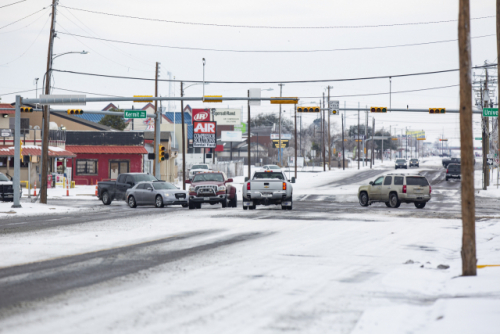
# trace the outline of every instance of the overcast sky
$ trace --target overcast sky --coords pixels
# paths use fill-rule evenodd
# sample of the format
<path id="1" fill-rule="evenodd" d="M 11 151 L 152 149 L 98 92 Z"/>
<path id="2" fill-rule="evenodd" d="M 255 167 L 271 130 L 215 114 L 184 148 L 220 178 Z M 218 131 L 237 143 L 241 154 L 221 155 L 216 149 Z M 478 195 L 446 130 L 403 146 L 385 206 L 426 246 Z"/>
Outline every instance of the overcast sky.
<path id="1" fill-rule="evenodd" d="M 202 80 L 202 58 L 206 58 L 205 77 L 207 81 L 279 81 L 354 78 L 423 72 L 458 68 L 458 42 L 452 42 L 380 49 L 301 53 L 253 53 L 206 51 L 165 48 L 121 44 L 65 35 L 64 32 L 92 37 L 167 46 L 214 49 L 282 51 L 363 48 L 453 40 L 457 38 L 458 0 L 417 0 L 265 1 L 165 1 L 153 0 L 87 1 L 60 0 L 56 28 L 61 33 L 55 41 L 55 54 L 71 51 L 89 50 L 88 55 L 72 54 L 59 57 L 53 62 L 56 69 L 124 76 L 154 78 L 154 64 L 161 61 L 161 78 L 167 78 L 167 70 L 177 79 Z M 35 89 L 34 79 L 39 78 L 39 93 L 46 66 L 50 22 L 49 13 L 51 0 L 27 0 L 21 3 L 0 9 L 0 94 L 3 102 L 14 102 L 15 94 L 6 93 Z M 395 93 L 399 91 L 458 85 L 458 72 L 392 79 L 392 107 L 409 108 L 443 107 L 457 109 L 459 102 L 459 86 L 409 93 Z M 154 94 L 154 82 L 89 77 L 55 72 L 53 84 L 55 94 L 71 94 L 58 88 L 93 93 L 125 96 Z M 425 130 L 428 140 L 433 140 L 443 133 L 458 145 L 459 127 L 457 114 L 440 115 L 391 113 L 376 116 L 376 127 Z M 389 92 L 389 79 L 331 82 L 333 98 L 350 107 L 365 106 L 389 106 L 389 95 L 363 96 L 346 96 Z M 205 87 L 205 95 L 246 96 L 248 88 L 271 88 L 275 90 L 263 92 L 263 96 L 279 96 L 278 84 L 211 84 Z M 303 105 L 318 103 L 328 83 L 285 84 L 282 96 L 299 96 Z M 155 22 L 84 12 L 62 6 L 116 14 L 163 20 L 224 25 L 288 27 L 353 26 L 357 28 L 313 29 L 264 29 Z M 497 61 L 495 36 L 472 38 L 472 58 L 474 66 Z M 471 37 L 495 35 L 495 17 L 471 20 Z M 495 15 L 495 0 L 471 0 L 471 19 Z M 277 112 L 278 106 L 263 102 L 261 107 L 253 107 L 252 113 Z M 202 96 L 202 85 L 187 88 L 186 96 Z M 445 23 L 372 27 L 376 25 L 398 24 L 450 20 Z M 205 104 L 206 107 L 242 107 L 241 101 L 219 104 Z M 168 96 L 169 83 L 160 83 L 160 94 Z M 46 9 L 15 24 L 4 26 L 39 10 Z M 348 112 L 348 125 L 357 122 L 357 115 Z M 88 109 L 101 109 L 103 103 L 86 105 Z M 20 94 L 25 97 L 35 97 L 35 90 Z M 1 7 L 19 0 L 0 0 Z M 306 115 L 303 120 L 307 123 L 314 119 L 315 115 Z M 175 95 L 179 97 L 179 84 L 175 84 Z M 129 108 L 131 103 L 120 103 L 120 107 Z M 192 107 L 203 107 L 203 103 L 192 103 Z M 292 108 L 285 105 L 286 116 Z"/>

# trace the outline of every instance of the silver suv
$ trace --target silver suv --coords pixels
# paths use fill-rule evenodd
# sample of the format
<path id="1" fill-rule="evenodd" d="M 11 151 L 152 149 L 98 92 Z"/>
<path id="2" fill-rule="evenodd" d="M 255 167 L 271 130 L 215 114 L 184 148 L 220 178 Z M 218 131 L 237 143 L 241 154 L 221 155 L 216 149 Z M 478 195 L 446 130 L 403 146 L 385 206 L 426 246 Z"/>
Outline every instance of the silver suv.
<path id="1" fill-rule="evenodd" d="M 384 202 L 387 207 L 398 208 L 403 203 L 414 203 L 415 207 L 419 209 L 424 208 L 426 204 L 431 198 L 431 186 L 425 177 L 418 175 L 394 174 L 378 177 L 375 181 L 371 181 L 368 185 L 359 187 L 358 192 L 358 198 L 361 206 L 368 206 L 375 202 Z"/>

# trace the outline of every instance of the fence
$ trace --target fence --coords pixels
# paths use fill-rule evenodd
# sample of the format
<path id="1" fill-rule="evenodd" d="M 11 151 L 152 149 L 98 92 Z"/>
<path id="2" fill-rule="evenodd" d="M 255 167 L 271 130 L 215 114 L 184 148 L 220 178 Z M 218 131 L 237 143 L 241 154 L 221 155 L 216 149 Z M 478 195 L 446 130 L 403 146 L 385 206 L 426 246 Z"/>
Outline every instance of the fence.
<path id="1" fill-rule="evenodd" d="M 237 176 L 243 176 L 244 174 L 244 162 L 243 160 L 240 160 L 236 161 L 219 161 L 216 163 L 211 165 L 212 170 L 224 172 L 227 176 L 229 178 L 231 178 Z"/>

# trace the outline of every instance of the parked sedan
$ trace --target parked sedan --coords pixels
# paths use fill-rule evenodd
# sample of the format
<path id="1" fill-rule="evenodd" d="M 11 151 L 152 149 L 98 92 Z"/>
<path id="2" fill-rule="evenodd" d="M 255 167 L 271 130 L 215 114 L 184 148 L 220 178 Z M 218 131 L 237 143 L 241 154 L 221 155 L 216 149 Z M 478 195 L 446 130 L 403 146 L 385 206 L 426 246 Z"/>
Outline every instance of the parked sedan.
<path id="1" fill-rule="evenodd" d="M 126 193 L 126 199 L 129 207 L 134 208 L 140 205 L 154 205 L 158 208 L 164 207 L 166 205 L 181 205 L 184 207 L 188 207 L 188 192 L 184 190 L 179 189 L 171 183 L 159 181 L 154 182 L 141 182 L 132 188 L 128 189 Z"/>

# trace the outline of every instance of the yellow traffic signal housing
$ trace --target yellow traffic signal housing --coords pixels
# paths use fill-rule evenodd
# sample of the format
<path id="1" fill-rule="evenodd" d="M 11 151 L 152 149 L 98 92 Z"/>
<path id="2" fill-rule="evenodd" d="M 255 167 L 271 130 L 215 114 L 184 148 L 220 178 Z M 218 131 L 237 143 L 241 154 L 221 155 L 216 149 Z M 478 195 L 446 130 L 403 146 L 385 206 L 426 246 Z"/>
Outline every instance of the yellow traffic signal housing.
<path id="1" fill-rule="evenodd" d="M 297 112 L 318 112 L 318 113 L 320 112 L 320 108 L 318 107 L 298 107 L 297 110 Z"/>
<path id="2" fill-rule="evenodd" d="M 222 95 L 206 95 L 205 97 L 204 95 L 203 102 L 206 103 L 219 103 L 223 102 L 222 97 Z M 221 98 L 219 99 L 212 99 L 206 100 L 206 98 Z"/>
<path id="3" fill-rule="evenodd" d="M 387 113 L 387 108 L 385 107 L 371 107 L 370 110 L 370 112 L 376 112 Z"/>
<path id="4" fill-rule="evenodd" d="M 77 115 L 79 114 L 83 114 L 83 110 L 79 109 L 68 109 L 67 112 L 69 114 L 73 114 Z"/>
<path id="5" fill-rule="evenodd" d="M 158 158 L 159 162 L 160 162 L 165 160 L 165 147 L 163 145 L 159 145 L 158 150 L 159 154 L 158 152 Z"/>
<path id="6" fill-rule="evenodd" d="M 429 108 L 429 113 L 432 114 L 444 114 L 446 113 L 446 109 L 444 108 Z"/>
<path id="7" fill-rule="evenodd" d="M 29 107 L 22 107 L 20 108 L 21 112 L 33 112 L 33 108 Z"/>

